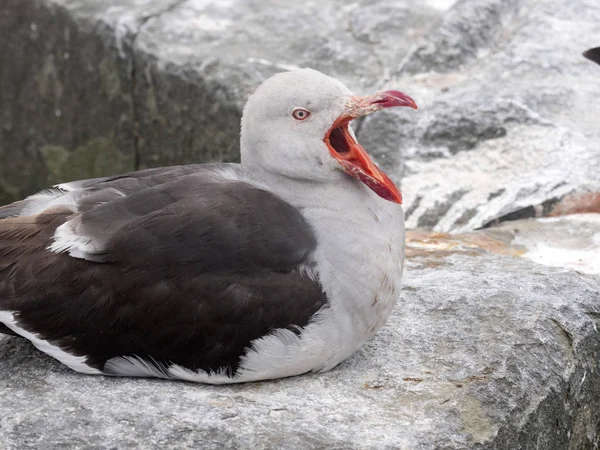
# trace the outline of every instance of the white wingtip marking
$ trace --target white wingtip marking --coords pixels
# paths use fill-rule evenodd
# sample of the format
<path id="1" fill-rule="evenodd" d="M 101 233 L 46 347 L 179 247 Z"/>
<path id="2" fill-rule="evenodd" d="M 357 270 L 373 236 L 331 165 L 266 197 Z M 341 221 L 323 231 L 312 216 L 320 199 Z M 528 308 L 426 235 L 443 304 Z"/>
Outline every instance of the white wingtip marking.
<path id="1" fill-rule="evenodd" d="M 47 248 L 47 250 L 57 253 L 69 252 L 72 257 L 93 260 L 93 258 L 87 258 L 86 254 L 93 254 L 101 251 L 92 242 L 91 238 L 84 236 L 77 235 L 72 221 L 68 221 L 57 228 L 53 237 L 53 241 Z"/>
<path id="2" fill-rule="evenodd" d="M 104 370 L 107 375 L 123 376 L 130 377 L 152 377 L 166 379 L 170 379 L 169 370 L 165 365 L 155 361 L 148 361 L 142 358 L 134 356 L 122 356 L 110 359 L 105 363 Z"/>
<path id="3" fill-rule="evenodd" d="M 72 192 L 76 190 L 80 189 L 80 184 L 82 183 L 75 181 L 77 182 L 70 182 L 62 183 L 52 186 L 54 187 L 61 190 L 65 192 Z"/>
<path id="4" fill-rule="evenodd" d="M 66 206 L 70 208 L 75 212 L 77 211 L 77 201 L 85 194 L 81 192 L 66 192 L 59 187 L 42 191 L 26 198 L 26 206 L 20 211 L 19 216 L 28 216 L 38 214 L 51 207 L 58 206 Z"/>
<path id="5" fill-rule="evenodd" d="M 230 384 L 242 381 L 228 376 L 225 370 L 220 370 L 216 372 L 193 371 L 178 365 L 174 365 L 169 368 L 169 372 L 173 378 L 175 378 L 187 381 L 200 383 L 220 385 L 221 384 Z"/>
<path id="6" fill-rule="evenodd" d="M 244 180 L 245 182 L 243 175 L 241 174 L 237 171 L 231 168 L 227 167 L 223 167 L 218 169 L 217 170 L 216 168 L 215 173 L 229 181 L 239 181 Z"/>
<path id="7" fill-rule="evenodd" d="M 88 365 L 86 356 L 76 356 L 68 353 L 59 347 L 47 341 L 42 339 L 37 335 L 26 330 L 18 326 L 15 317 L 15 313 L 8 311 L 0 311 L 0 323 L 2 323 L 14 332 L 27 339 L 37 348 L 41 351 L 54 358 L 77 372 L 86 374 L 95 375 L 103 374 L 100 371 Z"/>
<path id="8" fill-rule="evenodd" d="M 211 384 L 224 384 L 235 383 L 237 380 L 228 376 L 225 370 L 214 372 L 193 371 L 184 367 L 175 364 L 168 367 L 163 364 L 153 360 L 149 360 L 135 356 L 124 356 L 113 358 L 106 362 L 104 369 L 106 375 L 132 377 L 146 377 L 166 379 L 178 379 L 193 382 Z"/>
<path id="9" fill-rule="evenodd" d="M 319 282 L 319 276 L 315 268 L 311 265 L 304 264 L 299 266 L 298 265 L 297 271 L 303 275 L 307 276 L 311 281 L 315 282 Z"/>

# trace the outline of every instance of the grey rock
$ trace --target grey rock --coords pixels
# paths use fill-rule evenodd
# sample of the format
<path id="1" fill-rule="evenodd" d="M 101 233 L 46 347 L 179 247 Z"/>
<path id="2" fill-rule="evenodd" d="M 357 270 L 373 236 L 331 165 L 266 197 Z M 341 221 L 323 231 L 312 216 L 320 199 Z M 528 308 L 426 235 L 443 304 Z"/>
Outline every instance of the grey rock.
<path id="1" fill-rule="evenodd" d="M 469 230 L 509 219 L 553 214 L 554 206 L 567 197 L 599 193 L 600 116 L 598 75 L 598 68 L 581 54 L 599 39 L 600 7 L 589 0 L 508 0 L 359 1 L 351 3 L 340 0 L 286 4 L 276 1 L 125 0 L 8 0 L 0 18 L 0 32 L 10 37 L 0 65 L 0 110 L 4 130 L 0 138 L 0 157 L 9 162 L 0 169 L 0 200 L 8 201 L 57 181 L 166 164 L 238 159 L 238 122 L 246 96 L 266 77 L 291 67 L 310 66 L 341 79 L 359 94 L 394 86 L 415 96 L 421 111 L 391 111 L 375 115 L 357 125 L 361 142 L 403 187 L 409 226 L 424 226 L 442 230 Z M 600 201 L 590 208 L 600 210 Z"/>
<path id="2" fill-rule="evenodd" d="M 502 47 L 506 41 L 506 36 L 512 33 L 520 24 L 531 2 L 527 0 L 480 0 L 476 2 L 468 0 L 460 0 L 443 18 L 440 24 L 435 28 L 424 38 L 422 43 L 416 44 L 410 54 L 396 72 L 406 72 L 415 74 L 432 71 L 439 73 L 451 72 L 464 67 L 482 57 Z"/>
<path id="3" fill-rule="evenodd" d="M 560 268 L 545 267 L 520 257 L 521 247 L 508 245 L 515 235 L 512 231 L 494 229 L 456 236 L 417 230 L 409 233 L 408 260 L 402 296 L 388 324 L 361 351 L 331 372 L 269 382 L 217 387 L 158 380 L 117 379 L 79 375 L 67 370 L 19 338 L 0 337 L 0 440 L 5 450 L 33 448 L 55 449 L 72 448 L 273 448 L 536 449 L 596 448 L 600 443 L 600 374 L 598 370 L 600 311 L 600 278 Z"/>
<path id="4" fill-rule="evenodd" d="M 396 110 L 367 118 L 360 128 L 359 137 L 367 148 L 375 148 L 380 162 L 402 182 L 409 227 L 426 226 L 441 231 L 463 231 L 483 227 L 503 220 L 556 214 L 556 206 L 566 198 L 588 198 L 600 192 L 600 179 L 597 175 L 600 165 L 600 104 L 592 100 L 600 95 L 599 71 L 597 66 L 583 58 L 582 53 L 593 42 L 600 42 L 600 6 L 586 1 L 563 2 L 554 0 L 528 2 L 490 0 L 483 2 L 461 2 L 446 15 L 439 29 L 427 37 L 425 44 L 419 45 L 385 86 L 398 85 L 413 93 L 422 111 L 418 115 Z M 600 200 L 588 204 L 588 211 L 600 211 Z M 570 35 L 568 40 L 558 36 Z"/>
<path id="5" fill-rule="evenodd" d="M 513 246 L 522 248 L 524 252 L 522 256 L 544 265 L 567 268 L 584 273 L 600 275 L 600 214 L 571 214 L 560 217 L 552 217 L 535 220 L 531 219 L 510 221 L 488 230 L 488 234 L 499 237 Z"/>
<path id="6" fill-rule="evenodd" d="M 72 169 L 77 168 L 78 177 L 92 176 L 130 169 L 134 168 L 133 125 L 130 76 L 131 69 L 126 59 L 121 58 L 117 50 L 112 27 L 107 23 L 94 21 L 90 15 L 92 11 L 77 10 L 73 2 L 4 0 L 0 9 L 0 34 L 2 38 L 2 50 L 0 54 L 0 188 L 0 203 L 4 204 L 74 175 Z"/>

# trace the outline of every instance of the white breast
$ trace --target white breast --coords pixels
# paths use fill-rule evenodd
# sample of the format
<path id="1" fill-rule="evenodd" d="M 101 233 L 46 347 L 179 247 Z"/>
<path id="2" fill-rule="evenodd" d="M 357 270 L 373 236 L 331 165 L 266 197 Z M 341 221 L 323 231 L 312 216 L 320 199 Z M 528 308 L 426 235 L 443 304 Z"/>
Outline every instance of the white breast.
<path id="1" fill-rule="evenodd" d="M 338 341 L 334 343 L 335 354 L 331 356 L 326 368 L 331 368 L 349 356 L 384 325 L 398 299 L 403 267 L 404 243 L 404 224 L 402 208 L 398 205 L 387 202 L 369 193 L 371 202 L 366 207 L 348 211 L 341 222 L 338 216 L 325 209 L 307 213 L 321 224 L 317 232 L 319 243 L 317 255 L 319 277 L 331 304 L 331 312 Z"/>

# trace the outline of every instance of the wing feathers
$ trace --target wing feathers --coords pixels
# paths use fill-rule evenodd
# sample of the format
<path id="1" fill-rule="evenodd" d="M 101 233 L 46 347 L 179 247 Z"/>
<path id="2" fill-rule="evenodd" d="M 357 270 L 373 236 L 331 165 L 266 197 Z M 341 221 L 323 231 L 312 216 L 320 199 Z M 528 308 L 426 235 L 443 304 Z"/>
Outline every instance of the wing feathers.
<path id="1" fill-rule="evenodd" d="M 45 340 L 75 358 L 83 358 L 87 367 L 103 370 L 107 361 L 112 361 L 109 369 L 119 362 L 154 361 L 152 367 L 166 367 L 175 363 L 186 369 L 233 374 L 253 341 L 278 328 L 298 329 L 304 326 L 327 302 L 317 279 L 306 275 L 316 243 L 314 233 L 298 210 L 269 192 L 229 176 L 225 179 L 212 169 L 192 167 L 165 169 L 62 186 L 43 199 L 45 206 L 40 213 L 28 216 L 11 217 L 0 220 L 0 311 L 14 311 L 20 328 Z M 0 214 L 11 215 L 39 209 L 42 196 L 0 210 Z M 140 363 L 135 373 L 155 373 Z"/>

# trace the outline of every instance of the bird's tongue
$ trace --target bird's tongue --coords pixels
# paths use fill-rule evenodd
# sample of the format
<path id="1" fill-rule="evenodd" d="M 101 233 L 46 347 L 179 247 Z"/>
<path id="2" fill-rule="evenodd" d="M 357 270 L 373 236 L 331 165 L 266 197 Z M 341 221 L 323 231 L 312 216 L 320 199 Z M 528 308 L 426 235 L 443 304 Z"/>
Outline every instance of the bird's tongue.
<path id="1" fill-rule="evenodd" d="M 345 172 L 361 181 L 379 196 L 394 203 L 402 204 L 402 197 L 400 192 L 393 182 L 377 167 L 360 144 L 353 137 L 348 128 L 348 122 L 341 124 L 333 129 L 326 138 L 330 152 L 343 168 Z"/>

